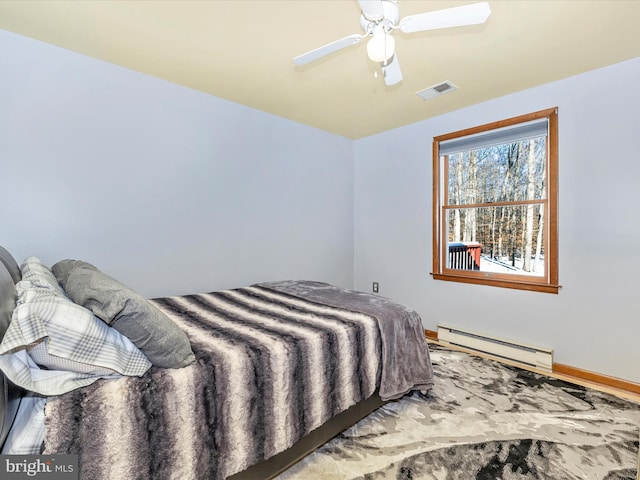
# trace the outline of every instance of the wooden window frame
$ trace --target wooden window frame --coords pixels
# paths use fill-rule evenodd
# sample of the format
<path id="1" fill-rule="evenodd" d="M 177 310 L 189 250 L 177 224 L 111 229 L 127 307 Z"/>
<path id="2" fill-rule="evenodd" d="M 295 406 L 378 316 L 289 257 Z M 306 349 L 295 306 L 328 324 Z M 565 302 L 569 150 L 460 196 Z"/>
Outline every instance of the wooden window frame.
<path id="1" fill-rule="evenodd" d="M 433 141 L 433 197 L 432 201 L 433 235 L 433 266 L 432 277 L 437 280 L 457 282 L 557 294 L 560 287 L 558 283 L 558 109 L 555 107 L 435 137 Z M 442 191 L 442 178 L 446 178 L 446 172 L 441 172 L 441 165 L 439 149 L 440 142 L 494 130 L 546 118 L 548 122 L 546 177 L 545 223 L 544 227 L 545 243 L 545 273 L 543 277 L 527 278 L 522 275 L 505 274 L 467 270 L 453 270 L 446 267 L 444 246 L 448 244 L 444 237 L 446 230 Z"/>

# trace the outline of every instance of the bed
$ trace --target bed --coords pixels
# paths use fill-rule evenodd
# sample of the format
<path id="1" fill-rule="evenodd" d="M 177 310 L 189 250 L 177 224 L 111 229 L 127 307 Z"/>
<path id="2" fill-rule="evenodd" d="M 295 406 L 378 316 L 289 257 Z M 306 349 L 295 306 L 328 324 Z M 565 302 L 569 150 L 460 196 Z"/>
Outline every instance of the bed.
<path id="1" fill-rule="evenodd" d="M 64 259 L 50 267 L 30 256 L 19 266 L 9 252 L 0 247 L 0 383 L 5 393 L 0 403 L 2 453 L 78 454 L 80 479 L 269 479 L 384 404 L 417 389 L 426 394 L 434 380 L 421 319 L 414 310 L 383 297 L 312 281 L 284 281 L 261 283 L 235 289 L 146 300 L 89 263 Z M 68 355 L 69 332 L 79 336 Z M 49 323 L 37 320 L 47 315 L 54 317 Z M 90 327 L 78 327 L 85 320 Z"/>

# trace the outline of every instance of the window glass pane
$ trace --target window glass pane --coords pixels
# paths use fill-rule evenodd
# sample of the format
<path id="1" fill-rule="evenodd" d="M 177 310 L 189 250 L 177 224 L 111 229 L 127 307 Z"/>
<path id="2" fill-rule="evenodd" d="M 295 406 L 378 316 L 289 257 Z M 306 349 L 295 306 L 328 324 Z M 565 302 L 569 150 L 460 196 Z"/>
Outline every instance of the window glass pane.
<path id="1" fill-rule="evenodd" d="M 545 198 L 546 136 L 533 139 L 453 154 L 445 158 L 447 163 L 447 194 L 446 199 L 448 205 L 464 205 L 515 201 L 538 200 Z"/>
<path id="2" fill-rule="evenodd" d="M 447 241 L 446 268 L 452 269 L 507 274 L 545 276 L 543 204 L 529 204 L 488 207 L 458 208 L 446 209 L 446 235 Z"/>

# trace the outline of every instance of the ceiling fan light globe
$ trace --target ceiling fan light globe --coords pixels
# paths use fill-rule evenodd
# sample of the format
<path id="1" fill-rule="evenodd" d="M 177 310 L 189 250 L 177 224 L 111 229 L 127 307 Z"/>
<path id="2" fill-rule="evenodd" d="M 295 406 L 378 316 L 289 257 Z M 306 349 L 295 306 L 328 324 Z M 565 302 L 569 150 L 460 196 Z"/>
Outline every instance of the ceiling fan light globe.
<path id="1" fill-rule="evenodd" d="M 367 44 L 367 49 L 368 57 L 373 61 L 379 63 L 384 62 L 393 56 L 395 49 L 395 41 L 391 35 L 385 33 L 383 34 L 374 34 Z"/>

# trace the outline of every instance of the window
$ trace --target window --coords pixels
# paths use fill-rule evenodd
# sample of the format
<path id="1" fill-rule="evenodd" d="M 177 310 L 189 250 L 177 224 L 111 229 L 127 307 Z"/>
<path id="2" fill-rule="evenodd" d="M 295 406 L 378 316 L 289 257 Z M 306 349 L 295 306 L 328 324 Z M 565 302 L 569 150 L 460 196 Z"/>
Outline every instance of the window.
<path id="1" fill-rule="evenodd" d="M 558 187 L 558 156 L 557 109 L 554 108 L 436 137 L 433 143 L 433 279 L 488 285 L 552 293 L 558 293 L 558 242 L 557 235 L 558 213 L 557 197 Z"/>

